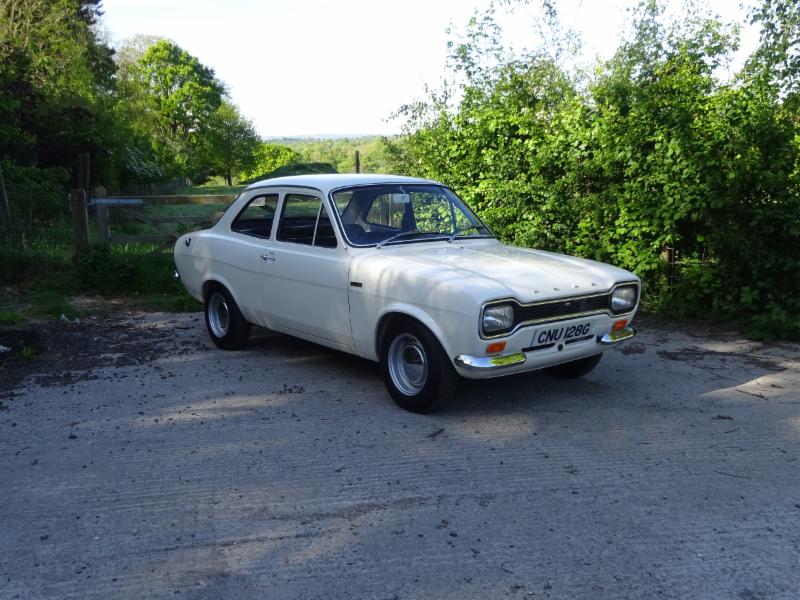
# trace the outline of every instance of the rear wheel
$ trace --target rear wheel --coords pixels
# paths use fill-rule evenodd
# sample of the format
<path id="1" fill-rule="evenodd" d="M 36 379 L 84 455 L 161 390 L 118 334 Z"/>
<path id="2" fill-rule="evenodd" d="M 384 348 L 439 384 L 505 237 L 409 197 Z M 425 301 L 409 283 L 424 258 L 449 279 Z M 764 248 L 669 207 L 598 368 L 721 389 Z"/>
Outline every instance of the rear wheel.
<path id="1" fill-rule="evenodd" d="M 584 358 L 552 366 L 545 369 L 545 372 L 554 377 L 564 379 L 571 379 L 580 377 L 586 375 L 594 369 L 600 361 L 602 357 L 602 353 L 601 353 Z"/>
<path id="2" fill-rule="evenodd" d="M 205 302 L 205 321 L 210 336 L 215 345 L 226 350 L 234 350 L 243 346 L 249 337 L 251 326 L 244 318 L 229 292 L 223 287 L 217 286 L 208 293 Z"/>
<path id="3" fill-rule="evenodd" d="M 385 384 L 390 394 L 397 404 L 406 410 L 419 413 L 429 413 L 454 396 L 458 385 L 458 377 L 436 337 L 425 327 L 413 320 L 403 320 L 390 326 L 383 338 L 381 351 L 380 364 Z"/>

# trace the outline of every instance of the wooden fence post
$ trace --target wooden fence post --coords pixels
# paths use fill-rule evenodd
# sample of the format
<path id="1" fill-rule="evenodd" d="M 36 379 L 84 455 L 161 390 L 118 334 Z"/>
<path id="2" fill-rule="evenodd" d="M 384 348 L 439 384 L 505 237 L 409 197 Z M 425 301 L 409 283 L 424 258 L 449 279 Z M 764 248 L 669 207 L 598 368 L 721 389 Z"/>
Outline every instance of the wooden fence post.
<path id="1" fill-rule="evenodd" d="M 7 194 L 5 184 L 2 167 L 2 163 L 0 163 L 0 196 L 2 201 L 3 221 L 6 231 L 10 231 L 11 223 L 11 218 L 10 205 Z"/>
<path id="2" fill-rule="evenodd" d="M 360 153 L 357 149 L 355 152 L 355 172 L 360 174 L 361 170 L 360 157 Z"/>
<path id="3" fill-rule="evenodd" d="M 76 255 L 84 253 L 88 246 L 88 213 L 86 203 L 86 192 L 83 190 L 72 190 L 70 200 L 74 238 L 74 242 Z"/>
<path id="4" fill-rule="evenodd" d="M 95 207 L 95 211 L 98 233 L 98 241 L 101 247 L 108 247 L 110 240 L 110 224 L 108 206 L 98 203 Z M 95 199 L 107 199 L 107 191 L 102 185 L 95 187 L 94 196 Z"/>

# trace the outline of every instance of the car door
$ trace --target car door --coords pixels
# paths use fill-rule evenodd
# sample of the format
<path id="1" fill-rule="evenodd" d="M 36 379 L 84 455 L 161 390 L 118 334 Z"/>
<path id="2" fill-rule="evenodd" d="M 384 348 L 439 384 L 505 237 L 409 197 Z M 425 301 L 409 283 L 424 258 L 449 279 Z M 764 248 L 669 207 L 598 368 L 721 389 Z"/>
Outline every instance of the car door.
<path id="1" fill-rule="evenodd" d="M 249 193 L 242 208 L 231 221 L 230 234 L 215 252 L 217 259 L 223 266 L 227 282 L 242 312 L 250 322 L 270 326 L 269 317 L 264 301 L 263 286 L 264 257 L 269 249 L 269 242 L 279 202 L 279 193 L 271 190 L 255 190 Z"/>
<path id="2" fill-rule="evenodd" d="M 334 230 L 327 204 L 319 194 L 305 189 L 297 190 L 288 189 L 283 192 L 278 223 L 264 263 L 265 285 L 265 297 L 269 299 L 270 320 L 291 332 L 298 332 L 343 348 L 352 348 L 348 295 L 350 257 Z"/>

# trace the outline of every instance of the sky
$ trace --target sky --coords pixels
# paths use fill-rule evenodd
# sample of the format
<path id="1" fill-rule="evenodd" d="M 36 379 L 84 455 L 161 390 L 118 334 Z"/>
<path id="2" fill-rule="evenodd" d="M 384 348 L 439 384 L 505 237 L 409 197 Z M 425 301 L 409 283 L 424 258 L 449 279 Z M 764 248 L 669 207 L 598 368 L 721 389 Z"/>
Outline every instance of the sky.
<path id="1" fill-rule="evenodd" d="M 253 121 L 261 137 L 392 134 L 400 132 L 401 120 L 389 118 L 402 105 L 425 96 L 425 85 L 437 87 L 444 77 L 447 54 L 448 28 L 462 31 L 475 10 L 484 10 L 490 0 L 224 0 L 104 0 L 103 25 L 115 46 L 137 33 L 169 38 L 210 67 L 227 86 L 232 101 Z M 577 30 L 582 36 L 584 61 L 612 56 L 629 19 L 625 9 L 637 0 L 555 0 L 562 23 Z M 503 20 L 507 41 L 517 47 L 538 46 L 524 11 Z M 737 0 L 707 0 L 710 8 L 725 18 L 744 23 L 744 11 Z M 757 33 L 745 28 L 739 60 L 757 43 Z M 672 0 L 670 10 L 680 15 L 680 0 Z"/>

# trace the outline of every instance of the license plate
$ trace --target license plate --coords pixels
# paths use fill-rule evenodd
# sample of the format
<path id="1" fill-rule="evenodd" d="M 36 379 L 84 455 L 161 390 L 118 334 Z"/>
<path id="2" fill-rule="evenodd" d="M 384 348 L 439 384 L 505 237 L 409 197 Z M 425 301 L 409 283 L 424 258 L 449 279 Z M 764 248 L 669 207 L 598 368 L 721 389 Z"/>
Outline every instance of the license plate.
<path id="1" fill-rule="evenodd" d="M 591 327 L 591 323 L 586 323 L 574 324 L 538 329 L 534 332 L 531 345 L 536 346 L 559 343 L 563 343 L 589 335 Z"/>

